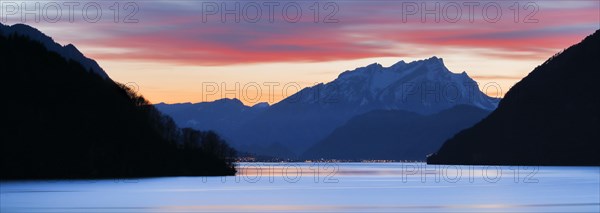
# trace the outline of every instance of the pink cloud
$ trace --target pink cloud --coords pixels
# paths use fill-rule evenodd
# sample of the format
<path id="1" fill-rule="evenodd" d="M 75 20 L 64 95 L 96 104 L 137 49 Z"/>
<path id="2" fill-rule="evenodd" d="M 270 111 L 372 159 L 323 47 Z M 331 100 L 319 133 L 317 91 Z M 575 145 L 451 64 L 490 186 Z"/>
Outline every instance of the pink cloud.
<path id="1" fill-rule="evenodd" d="M 422 23 L 418 15 L 409 16 L 405 23 L 403 19 L 402 2 L 386 1 L 379 2 L 343 1 L 337 3 L 339 10 L 335 17 L 340 23 L 313 23 L 312 11 L 305 9 L 313 2 L 302 3 L 305 8 L 302 20 L 297 23 L 287 23 L 281 15 L 276 15 L 275 24 L 264 20 L 258 23 L 221 23 L 218 15 L 206 23 L 202 23 L 202 12 L 199 4 L 181 6 L 162 2 L 158 3 L 146 2 L 147 12 L 142 11 L 142 16 L 139 24 L 99 25 L 81 27 L 93 33 L 97 32 L 107 36 L 79 41 L 87 46 L 98 47 L 112 47 L 129 50 L 124 53 L 97 52 L 90 56 L 102 60 L 138 60 L 161 61 L 191 65 L 226 65 L 231 64 L 294 61 L 325 61 L 394 56 L 414 56 L 415 52 L 408 49 L 395 49 L 400 45 L 411 45 L 427 49 L 418 53 L 436 55 L 441 47 L 462 47 L 488 49 L 493 50 L 486 56 L 518 59 L 543 58 L 578 41 L 598 28 L 600 16 L 598 12 L 599 6 L 593 7 L 586 6 L 566 8 L 562 8 L 539 2 L 539 10 L 533 18 L 539 21 L 535 23 L 515 23 L 509 9 L 510 3 L 502 3 L 504 17 L 497 23 L 487 23 L 479 13 L 472 24 L 466 17 L 456 23 L 450 23 L 442 19 L 439 23 L 432 21 L 433 16 L 429 16 L 430 21 Z M 321 18 L 329 11 L 322 11 Z"/>

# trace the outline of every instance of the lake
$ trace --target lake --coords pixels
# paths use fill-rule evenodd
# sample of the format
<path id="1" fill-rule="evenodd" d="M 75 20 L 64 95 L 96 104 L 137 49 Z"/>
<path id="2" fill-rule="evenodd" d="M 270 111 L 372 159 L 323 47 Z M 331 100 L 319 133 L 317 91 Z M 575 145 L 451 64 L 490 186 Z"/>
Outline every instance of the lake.
<path id="1" fill-rule="evenodd" d="M 0 212 L 235 212 L 259 212 L 280 211 L 313 212 L 600 212 L 600 167 L 518 167 L 496 166 L 437 166 L 420 163 L 240 163 L 238 167 L 239 173 L 236 177 L 178 177 L 100 180 L 6 181 L 1 183 L 0 196 Z"/>

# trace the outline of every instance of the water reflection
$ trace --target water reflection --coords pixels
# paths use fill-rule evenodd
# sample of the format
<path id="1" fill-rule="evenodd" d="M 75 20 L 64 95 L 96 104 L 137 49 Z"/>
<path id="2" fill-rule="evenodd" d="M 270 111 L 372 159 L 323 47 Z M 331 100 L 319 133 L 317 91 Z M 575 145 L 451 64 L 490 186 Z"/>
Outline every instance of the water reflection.
<path id="1" fill-rule="evenodd" d="M 294 164 L 261 163 L 257 164 L 239 164 L 240 172 L 237 177 L 180 177 L 110 180 L 14 181 L 1 183 L 0 196 L 0 212 L 245 212 L 299 211 L 304 212 L 450 212 L 547 212 L 600 211 L 600 167 L 534 167 L 434 166 L 415 163 L 346 163 L 330 164 L 300 163 Z"/>

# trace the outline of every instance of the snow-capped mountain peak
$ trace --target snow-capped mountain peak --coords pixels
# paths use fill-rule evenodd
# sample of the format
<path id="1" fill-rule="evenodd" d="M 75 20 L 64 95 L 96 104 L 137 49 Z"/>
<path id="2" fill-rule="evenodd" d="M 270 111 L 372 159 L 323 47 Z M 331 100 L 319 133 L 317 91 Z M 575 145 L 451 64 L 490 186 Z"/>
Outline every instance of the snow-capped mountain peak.
<path id="1" fill-rule="evenodd" d="M 300 93 L 293 96 L 289 99 L 297 102 L 330 105 L 341 104 L 345 107 L 354 108 L 358 111 L 367 111 L 373 109 L 399 109 L 427 114 L 434 113 L 460 104 L 473 105 L 488 110 L 494 109 L 497 105 L 498 100 L 488 97 L 477 89 L 470 87 L 476 87 L 477 83 L 464 72 L 460 73 L 454 73 L 447 69 L 442 58 L 434 57 L 407 63 L 400 61 L 389 67 L 385 67 L 380 64 L 376 63 L 341 73 L 338 78 L 326 84 L 321 84 L 305 89 Z M 303 98 L 295 97 L 299 95 Z"/>

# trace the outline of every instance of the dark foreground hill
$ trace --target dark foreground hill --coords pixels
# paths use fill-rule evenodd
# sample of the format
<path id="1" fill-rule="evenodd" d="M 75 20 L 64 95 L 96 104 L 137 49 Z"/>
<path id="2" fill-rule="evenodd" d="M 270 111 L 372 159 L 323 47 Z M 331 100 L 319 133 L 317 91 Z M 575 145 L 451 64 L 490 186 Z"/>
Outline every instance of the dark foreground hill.
<path id="1" fill-rule="evenodd" d="M 1 92 L 3 101 L 1 139 L 1 162 L 0 171 L 2 179 L 71 178 L 102 178 L 125 177 L 200 175 L 231 175 L 236 173 L 232 162 L 235 151 L 215 134 L 211 132 L 200 132 L 189 129 L 179 129 L 170 118 L 161 114 L 141 96 L 122 85 L 88 70 L 78 62 L 66 59 L 58 53 L 48 50 L 42 43 L 16 33 L 6 35 L 0 32 L 0 58 Z"/>
<path id="2" fill-rule="evenodd" d="M 596 31 L 581 42 L 554 56 L 536 68 L 509 91 L 494 112 L 488 117 L 473 127 L 465 130 L 446 142 L 437 153 L 428 158 L 428 163 L 437 164 L 492 164 L 515 165 L 600 165 L 600 31 Z"/>

